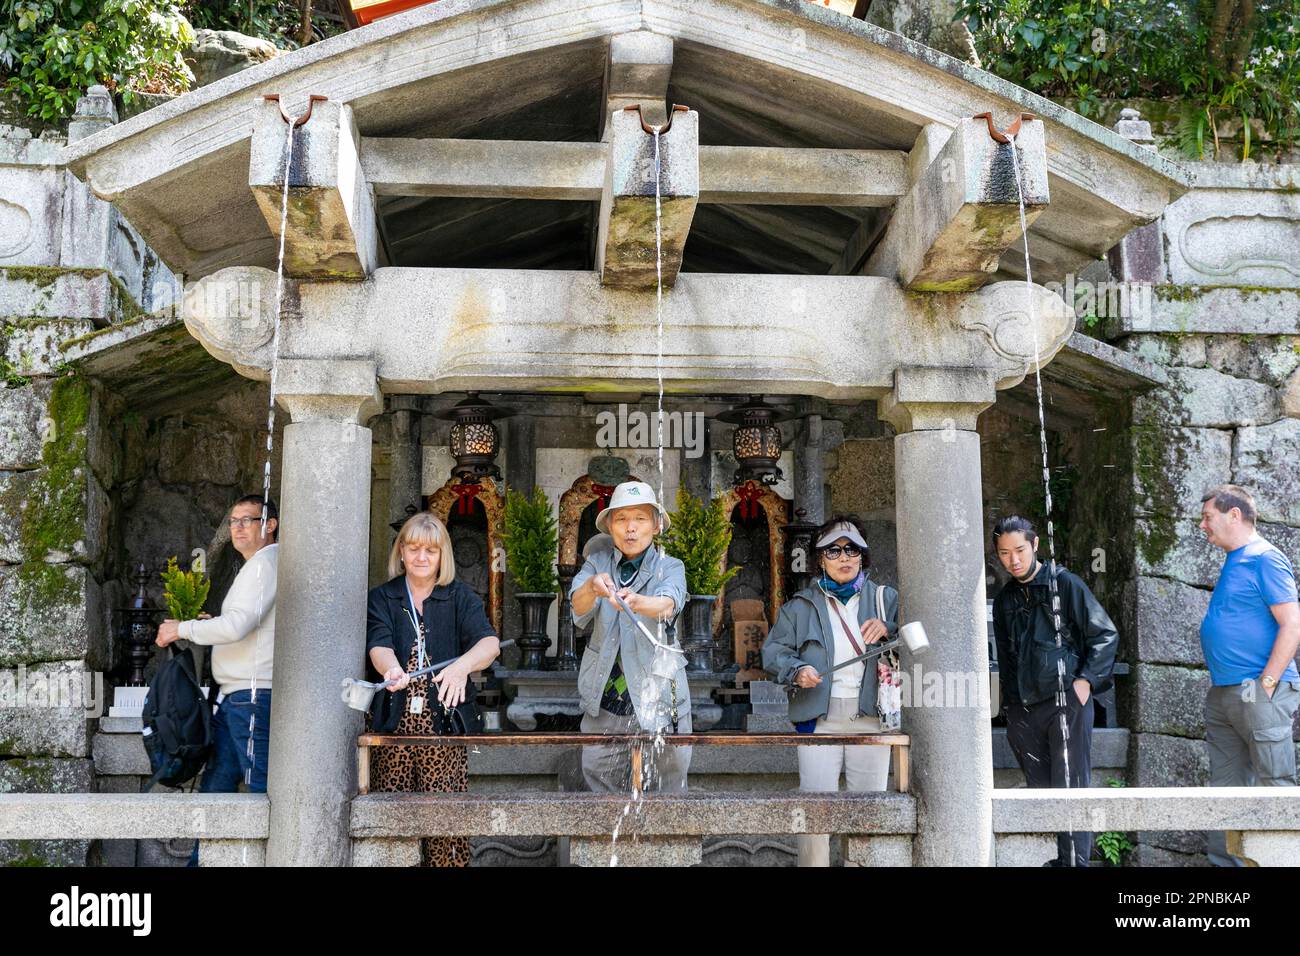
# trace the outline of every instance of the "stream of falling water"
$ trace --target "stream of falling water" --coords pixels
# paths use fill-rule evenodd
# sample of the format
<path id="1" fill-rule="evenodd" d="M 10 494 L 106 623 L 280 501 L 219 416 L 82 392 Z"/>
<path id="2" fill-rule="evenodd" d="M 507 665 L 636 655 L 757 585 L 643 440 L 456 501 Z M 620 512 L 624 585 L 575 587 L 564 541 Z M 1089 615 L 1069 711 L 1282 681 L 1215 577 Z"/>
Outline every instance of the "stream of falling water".
<path id="1" fill-rule="evenodd" d="M 1055 545 L 1047 435 L 1045 422 L 1040 353 L 1034 304 L 1034 291 L 1024 207 L 1024 195 L 1015 134 L 1009 134 L 1013 172 L 1018 196 L 1019 220 L 1024 251 L 1026 302 L 1034 349 L 1035 381 L 1045 502 L 1045 514 L 1049 551 L 1048 581 L 1057 655 L 1057 702 L 1062 744 L 1062 754 L 1065 788 L 1070 789 L 1069 740 L 1069 727 L 1067 711 L 1065 660 L 1062 651 L 1062 631 Z M 1069 866 L 1073 867 L 1077 865 L 1072 828 L 1070 835 Z"/>
<path id="2" fill-rule="evenodd" d="M 662 220 L 661 169 L 660 138 L 663 126 L 652 128 L 655 192 L 656 312 L 656 340 L 657 420 L 656 437 L 658 478 L 657 499 L 660 505 L 664 507 L 664 454 L 663 431 L 664 412 L 663 343 Z M 646 760 L 650 769 L 650 780 L 633 780 L 631 798 L 624 807 L 611 835 L 612 847 L 610 867 L 618 866 L 617 842 L 620 832 L 631 811 L 639 817 L 643 811 L 642 794 L 642 783 L 651 788 L 657 784 L 658 759 L 665 746 L 663 730 L 658 726 L 659 718 L 658 708 L 662 706 L 662 693 L 655 705 L 655 732 Z M 656 620 L 656 635 L 661 642 L 664 637 L 664 624 L 662 620 Z M 675 710 L 676 685 L 674 681 L 669 689 L 673 697 L 671 707 Z M 663 652 L 656 648 L 656 655 Z"/>
<path id="3" fill-rule="evenodd" d="M 265 540 L 270 494 L 279 342 L 281 325 L 287 216 L 295 124 L 291 119 L 288 123 L 284 152 L 284 179 L 277 263 L 266 444 L 266 456 L 263 472 L 263 504 L 260 525 L 261 536 Z M 258 588 L 256 619 L 258 623 L 254 652 L 254 661 L 250 691 L 253 704 L 257 702 L 259 668 L 261 659 L 262 629 L 261 624 L 264 611 L 265 584 L 262 580 L 263 562 L 259 562 L 256 569 Z M 245 785 L 251 787 L 255 758 L 254 733 L 256 725 L 256 705 L 249 712 L 249 737 L 246 752 L 249 762 L 245 775 Z"/>

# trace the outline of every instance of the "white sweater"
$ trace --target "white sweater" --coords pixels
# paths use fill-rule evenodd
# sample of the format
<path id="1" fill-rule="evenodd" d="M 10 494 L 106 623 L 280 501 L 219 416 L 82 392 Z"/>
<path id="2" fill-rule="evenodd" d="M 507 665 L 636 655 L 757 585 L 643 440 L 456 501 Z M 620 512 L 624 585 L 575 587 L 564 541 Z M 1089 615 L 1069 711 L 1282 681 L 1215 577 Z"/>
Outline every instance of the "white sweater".
<path id="1" fill-rule="evenodd" d="M 178 629 L 179 637 L 197 644 L 213 646 L 212 673 L 223 695 L 250 688 L 255 674 L 258 688 L 269 690 L 272 684 L 272 665 L 274 650 L 275 606 L 278 554 L 278 545 L 272 544 L 261 549 L 241 568 L 223 602 L 220 616 L 211 619 L 181 622 Z"/>

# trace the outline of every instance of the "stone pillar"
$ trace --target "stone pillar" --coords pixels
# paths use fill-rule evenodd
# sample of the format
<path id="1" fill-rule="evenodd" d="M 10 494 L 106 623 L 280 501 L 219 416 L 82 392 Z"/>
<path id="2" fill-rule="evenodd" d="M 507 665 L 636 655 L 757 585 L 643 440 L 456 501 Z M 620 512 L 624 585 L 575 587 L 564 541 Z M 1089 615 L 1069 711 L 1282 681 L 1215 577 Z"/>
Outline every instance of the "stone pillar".
<path id="1" fill-rule="evenodd" d="M 701 423 L 699 439 L 700 444 L 698 457 L 691 457 L 683 452 L 680 467 L 680 487 L 707 504 L 713 496 L 711 467 L 712 461 L 710 433 L 707 417 Z M 672 501 L 663 503 L 670 511 L 676 509 L 676 503 Z M 683 410 L 683 415 L 695 414 L 693 411 Z"/>
<path id="2" fill-rule="evenodd" d="M 898 569 L 902 622 L 922 621 L 931 647 L 923 657 L 902 656 L 912 704 L 904 708 L 902 729 L 912 736 L 912 780 L 918 799 L 918 821 L 913 853 L 917 866 L 992 865 L 992 748 L 989 707 L 986 690 L 988 668 L 980 447 L 975 420 L 995 399 L 994 376 L 986 370 L 951 368 L 901 368 L 896 371 L 894 392 L 880 401 L 880 416 L 895 426 Z M 926 684 L 915 681 L 915 666 L 944 675 L 945 698 L 955 689 L 966 699 L 943 699 L 941 707 L 921 694 Z"/>
<path id="3" fill-rule="evenodd" d="M 1161 220 L 1157 220 L 1133 229 L 1106 253 L 1113 277 L 1126 282 L 1143 282 L 1159 284 L 1166 281 Z M 1124 108 L 1114 128 L 1119 135 L 1145 148 L 1155 150 L 1155 143 L 1149 122 L 1141 119 L 1137 109 Z"/>
<path id="4" fill-rule="evenodd" d="M 359 676 L 364 661 L 369 523 L 371 431 L 363 424 L 382 407 L 373 361 L 281 359 L 277 379 L 277 399 L 293 418 L 283 431 L 280 551 L 277 582 L 277 619 L 269 762 L 270 834 L 266 856 L 267 865 L 341 866 L 350 862 L 349 807 L 355 792 L 355 738 L 361 729 L 361 715 L 338 702 L 337 689 L 343 678 Z"/>
<path id="5" fill-rule="evenodd" d="M 405 521 L 407 517 L 406 507 L 413 506 L 419 511 L 421 496 L 421 470 L 422 466 L 419 442 L 419 398 L 415 396 L 397 396 L 392 399 L 393 412 L 391 426 L 389 488 L 389 522 Z"/>
<path id="6" fill-rule="evenodd" d="M 794 509 L 804 508 L 806 522 L 819 525 L 827 519 L 825 513 L 825 470 L 823 440 L 823 420 L 820 414 L 810 414 L 805 417 L 805 426 L 802 431 L 803 443 L 795 450 Z"/>

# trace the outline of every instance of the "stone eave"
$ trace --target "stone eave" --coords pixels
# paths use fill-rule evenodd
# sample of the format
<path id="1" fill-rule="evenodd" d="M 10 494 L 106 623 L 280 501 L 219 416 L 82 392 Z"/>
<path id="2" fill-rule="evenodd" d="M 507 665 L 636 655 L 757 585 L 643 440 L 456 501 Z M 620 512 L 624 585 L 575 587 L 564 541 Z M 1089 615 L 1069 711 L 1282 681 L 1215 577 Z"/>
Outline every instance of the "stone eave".
<path id="1" fill-rule="evenodd" d="M 419 84 L 496 68 L 506 59 L 566 57 L 586 74 L 611 35 L 641 29 L 655 30 L 704 58 L 701 71 L 765 72 L 779 90 L 806 83 L 835 92 L 822 117 L 809 116 L 809 129 L 826 129 L 827 119 L 848 103 L 860 117 L 875 117 L 895 148 L 909 148 L 911 132 L 930 122 L 951 127 L 963 116 L 990 109 L 1001 127 L 1021 112 L 1032 112 L 1046 123 L 1053 204 L 1031 230 L 1031 250 L 1041 243 L 1056 271 L 1068 271 L 1099 255 L 1131 228 L 1152 219 L 1191 186 L 1192 175 L 1163 157 L 1014 84 L 883 29 L 795 0 L 623 0 L 562 6 L 555 0 L 444 0 L 282 56 L 167 103 L 67 147 L 61 158 L 103 198 L 116 202 L 171 266 L 198 275 L 236 263 L 265 264 L 273 242 L 239 178 L 260 94 L 283 93 L 290 112 L 299 113 L 309 92 L 352 104 L 363 135 L 400 102 L 408 121 L 417 122 Z M 212 246 L 211 226 L 185 220 L 187 205 L 178 198 L 203 186 L 222 194 L 230 241 Z"/>

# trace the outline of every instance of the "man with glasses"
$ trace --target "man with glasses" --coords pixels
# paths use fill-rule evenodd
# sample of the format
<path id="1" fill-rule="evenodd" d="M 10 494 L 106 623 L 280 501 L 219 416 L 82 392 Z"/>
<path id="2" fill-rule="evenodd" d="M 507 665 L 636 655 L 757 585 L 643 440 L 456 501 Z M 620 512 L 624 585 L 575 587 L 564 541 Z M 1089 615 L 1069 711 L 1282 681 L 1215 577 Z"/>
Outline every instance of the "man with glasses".
<path id="1" fill-rule="evenodd" d="M 229 519 L 231 542 L 244 561 L 223 602 L 220 615 L 192 621 L 164 620 L 155 643 L 162 648 L 179 639 L 213 647 L 211 666 L 220 691 L 212 728 L 214 747 L 203 774 L 200 791 L 206 793 L 237 792 L 241 781 L 249 792 L 266 793 L 274 642 L 277 559 L 278 512 L 275 504 L 259 495 L 245 495 L 233 505 Z"/>

